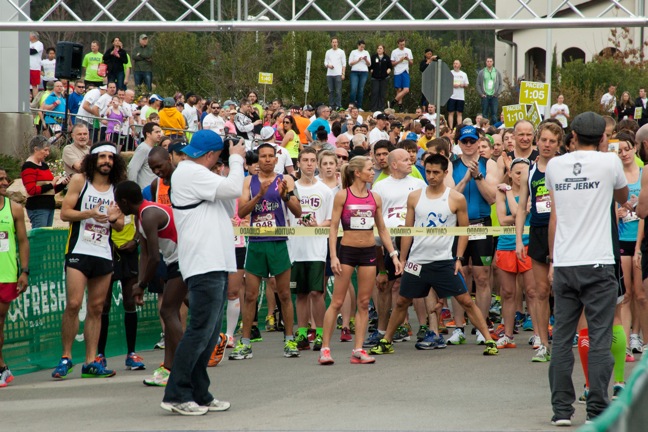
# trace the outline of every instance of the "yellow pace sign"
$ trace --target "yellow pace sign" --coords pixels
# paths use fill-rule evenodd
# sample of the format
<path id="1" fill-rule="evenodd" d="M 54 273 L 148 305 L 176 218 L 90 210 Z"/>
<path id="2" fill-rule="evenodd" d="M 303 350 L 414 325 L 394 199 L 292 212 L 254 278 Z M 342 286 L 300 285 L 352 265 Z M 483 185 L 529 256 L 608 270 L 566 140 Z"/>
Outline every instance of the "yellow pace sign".
<path id="1" fill-rule="evenodd" d="M 520 85 L 519 102 L 521 104 L 532 104 L 536 101 L 539 106 L 546 106 L 549 102 L 550 91 L 549 90 L 549 84 L 538 82 L 522 81 Z"/>
<path id="2" fill-rule="evenodd" d="M 258 83 L 261 84 L 272 85 L 273 83 L 273 73 L 263 72 L 259 72 L 259 76 Z"/>

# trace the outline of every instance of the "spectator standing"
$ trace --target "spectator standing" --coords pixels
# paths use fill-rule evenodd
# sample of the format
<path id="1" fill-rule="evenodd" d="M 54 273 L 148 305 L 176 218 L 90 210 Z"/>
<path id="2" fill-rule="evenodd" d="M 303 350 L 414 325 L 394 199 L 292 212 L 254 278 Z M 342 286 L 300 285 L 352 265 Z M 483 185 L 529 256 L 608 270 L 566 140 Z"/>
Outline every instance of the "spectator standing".
<path id="1" fill-rule="evenodd" d="M 550 110 L 550 114 L 551 118 L 554 118 L 560 122 L 563 129 L 566 129 L 568 126 L 568 120 L 570 117 L 570 112 L 568 106 L 564 102 L 564 97 L 562 94 L 557 97 L 557 103 L 551 106 Z"/>
<path id="2" fill-rule="evenodd" d="M 608 87 L 608 92 L 604 94 L 601 98 L 600 103 L 600 108 L 603 113 L 614 116 L 615 109 L 617 104 L 616 93 L 616 85 L 610 84 Z"/>
<path id="3" fill-rule="evenodd" d="M 82 103 L 86 87 L 85 83 L 81 80 L 76 80 L 74 87 L 74 91 L 69 94 L 68 101 L 68 109 L 70 114 L 77 114 Z M 76 115 L 70 115 L 69 120 L 71 125 L 76 124 Z"/>
<path id="4" fill-rule="evenodd" d="M 469 84 L 468 76 L 465 72 L 461 71 L 461 62 L 458 60 L 454 60 L 453 65 L 453 69 L 451 72 L 453 76 L 453 92 L 447 104 L 448 116 L 448 125 L 451 130 L 453 129 L 455 125 L 461 125 L 463 120 L 463 115 L 465 100 L 465 88 L 467 88 Z M 455 120 L 455 112 L 456 114 L 456 123 Z"/>
<path id="5" fill-rule="evenodd" d="M 104 77 L 98 74 L 99 65 L 104 62 L 103 56 L 99 51 L 100 46 L 98 41 L 91 41 L 91 51 L 85 55 L 81 65 L 85 69 L 84 76 L 85 85 L 98 87 L 104 85 Z"/>
<path id="6" fill-rule="evenodd" d="M 123 48 L 123 45 L 119 37 L 115 37 L 112 42 L 113 46 L 104 53 L 103 61 L 107 66 L 107 77 L 108 83 L 113 82 L 117 83 L 117 88 L 125 90 L 126 89 L 125 82 L 125 76 L 124 65 L 128 63 L 128 58 L 126 52 Z"/>
<path id="7" fill-rule="evenodd" d="M 141 34 L 139 37 L 139 45 L 133 50 L 134 74 L 135 86 L 140 87 L 143 83 L 149 92 L 152 91 L 152 60 L 153 52 L 152 48 L 148 45 L 149 41 L 147 34 Z"/>
<path id="8" fill-rule="evenodd" d="M 45 114 L 45 123 L 50 129 L 53 134 L 61 130 L 66 108 L 66 99 L 63 94 L 64 88 L 61 81 L 55 81 L 53 90 L 46 98 L 41 107 L 44 111 L 50 111 L 57 114 Z"/>
<path id="9" fill-rule="evenodd" d="M 81 172 L 82 164 L 84 158 L 89 152 L 89 146 L 88 146 L 90 138 L 88 127 L 84 124 L 80 123 L 74 126 L 71 131 L 72 143 L 64 147 L 62 154 L 62 158 L 66 175 L 70 177 Z"/>
<path id="10" fill-rule="evenodd" d="M 164 134 L 179 138 L 184 136 L 184 131 L 186 128 L 186 122 L 181 112 L 176 109 L 174 98 L 168 97 L 163 100 L 163 107 L 159 112 L 160 121 L 159 123 L 160 127 L 168 130 L 164 130 Z"/>
<path id="11" fill-rule="evenodd" d="M 184 108 L 182 114 L 184 117 L 187 125 L 187 129 L 192 132 L 195 132 L 199 130 L 199 120 L 198 111 L 196 105 L 198 100 L 198 96 L 194 92 L 190 92 L 186 94 Z"/>
<path id="12" fill-rule="evenodd" d="M 619 103 L 616 108 L 617 116 L 617 120 L 620 121 L 626 119 L 634 119 L 634 113 L 635 105 L 631 98 L 631 97 L 628 91 L 624 91 L 621 96 Z"/>
<path id="13" fill-rule="evenodd" d="M 635 119 L 638 123 L 640 127 L 647 123 L 648 123 L 648 99 L 646 93 L 645 87 L 641 87 L 639 90 L 639 97 L 635 101 L 635 107 L 640 107 L 642 110 L 640 118 L 635 117 Z"/>
<path id="14" fill-rule="evenodd" d="M 486 67 L 479 71 L 477 78 L 476 87 L 477 92 L 481 98 L 482 116 L 490 120 L 491 124 L 495 124 L 498 119 L 498 98 L 503 89 L 503 82 L 501 73 L 495 68 L 493 58 L 489 57 L 486 60 Z"/>
<path id="15" fill-rule="evenodd" d="M 42 75 L 42 81 L 45 82 L 52 81 L 56 81 L 55 73 L 56 65 L 56 51 L 54 47 L 50 47 L 46 49 L 47 57 L 41 61 Z"/>
<path id="16" fill-rule="evenodd" d="M 339 109 L 342 105 L 341 99 L 342 87 L 342 81 L 345 77 L 346 61 L 346 57 L 344 51 L 338 47 L 338 39 L 335 37 L 331 39 L 331 49 L 327 50 L 325 56 L 324 64 L 327 69 L 327 82 L 329 93 L 329 105 L 335 110 Z"/>
<path id="17" fill-rule="evenodd" d="M 30 42 L 30 82 L 33 97 L 36 98 L 41 82 L 41 63 L 44 47 L 42 43 L 39 39 L 39 34 L 36 32 L 31 32 L 29 36 Z"/>
<path id="18" fill-rule="evenodd" d="M 409 93 L 410 82 L 409 71 L 409 66 L 413 64 L 413 56 L 411 50 L 405 47 L 406 43 L 405 38 L 400 37 L 397 42 L 398 46 L 391 54 L 391 65 L 393 66 L 394 78 L 394 85 L 396 92 L 394 99 L 392 102 L 392 108 L 394 108 L 398 105 L 399 112 L 403 110 L 402 102 L 404 97 Z"/>
<path id="19" fill-rule="evenodd" d="M 350 85 L 350 103 L 354 103 L 357 108 L 362 108 L 363 101 L 364 89 L 368 76 L 368 72 L 371 61 L 369 53 L 365 49 L 365 43 L 362 39 L 357 42 L 357 49 L 352 51 L 349 56 L 349 66 L 351 66 Z"/>
<path id="20" fill-rule="evenodd" d="M 384 45 L 378 45 L 376 53 L 372 55 L 370 68 L 371 72 L 371 84 L 372 89 L 371 98 L 371 111 L 383 111 L 386 104 L 387 81 L 391 72 L 391 60 L 385 53 L 385 49 Z"/>
<path id="21" fill-rule="evenodd" d="M 439 56 L 434 56 L 432 48 L 426 48 L 423 60 L 420 62 L 419 69 L 422 74 L 432 62 L 437 60 Z M 428 104 L 427 98 L 426 100 L 425 95 L 421 94 L 421 106 L 425 108 Z"/>

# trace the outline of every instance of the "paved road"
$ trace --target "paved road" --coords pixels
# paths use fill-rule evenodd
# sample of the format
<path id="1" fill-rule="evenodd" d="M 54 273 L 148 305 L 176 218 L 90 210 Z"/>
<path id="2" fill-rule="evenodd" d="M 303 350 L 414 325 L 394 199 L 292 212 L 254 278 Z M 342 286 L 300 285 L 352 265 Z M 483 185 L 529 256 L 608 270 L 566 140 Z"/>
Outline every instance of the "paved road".
<path id="1" fill-rule="evenodd" d="M 317 353 L 306 351 L 297 359 L 283 358 L 280 336 L 276 333 L 263 333 L 264 341 L 253 345 L 254 358 L 242 361 L 227 361 L 210 370 L 212 394 L 233 404 L 229 411 L 198 417 L 184 417 L 167 413 L 158 407 L 164 390 L 144 386 L 141 381 L 163 360 L 161 351 L 141 352 L 150 368 L 146 371 L 127 371 L 122 368 L 123 357 L 109 359 L 109 365 L 119 371 L 112 379 L 80 379 L 80 366 L 75 367 L 71 377 L 63 381 L 52 381 L 49 370 L 20 376 L 8 387 L 0 390 L 0 431 L 62 431 L 245 430 L 349 430 L 528 431 L 556 430 L 550 424 L 551 413 L 547 375 L 548 364 L 531 363 L 532 349 L 525 343 L 529 333 L 519 335 L 519 348 L 506 350 L 496 357 L 483 357 L 481 347 L 474 345 L 474 335 L 466 345 L 433 351 L 417 351 L 412 341 L 396 344 L 396 354 L 379 357 L 375 365 L 351 365 L 348 360 L 351 345 L 335 341 L 331 349 L 336 365 L 325 367 L 316 364 Z M 583 424 L 585 415 L 584 405 L 577 405 L 574 425 Z M 584 383 L 580 367 L 576 362 L 575 385 L 580 389 Z"/>

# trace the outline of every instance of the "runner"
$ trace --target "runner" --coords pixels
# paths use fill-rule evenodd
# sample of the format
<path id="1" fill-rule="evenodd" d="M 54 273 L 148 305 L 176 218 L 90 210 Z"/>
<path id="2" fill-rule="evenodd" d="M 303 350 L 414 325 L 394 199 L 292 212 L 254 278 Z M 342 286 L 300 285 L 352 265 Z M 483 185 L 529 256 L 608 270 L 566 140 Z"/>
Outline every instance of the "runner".
<path id="1" fill-rule="evenodd" d="M 182 335 L 182 328 L 179 317 L 180 307 L 188 291 L 179 271 L 177 251 L 177 235 L 171 207 L 145 200 L 137 183 L 127 181 L 119 184 L 115 190 L 115 199 L 122 213 L 136 215 L 137 228 L 141 236 L 141 248 L 139 280 L 132 288 L 132 296 L 136 304 L 140 306 L 144 304 L 143 299 L 144 291 L 155 276 L 160 259 L 161 253 L 167 268 L 165 294 L 160 314 L 165 324 L 165 345 L 164 362 L 159 368 L 155 370 L 152 377 L 143 381 L 148 386 L 166 386 L 172 365 L 177 345 Z"/>
<path id="2" fill-rule="evenodd" d="M 10 185 L 7 173 L 4 169 L 0 167 L 0 197 L 1 201 L 0 210 L 0 389 L 13 381 L 14 377 L 3 357 L 2 352 L 4 341 L 4 324 L 11 302 L 20 296 L 28 288 L 29 266 L 29 243 L 26 230 L 24 212 L 22 206 L 10 200 L 7 196 L 7 189 Z M 20 272 L 17 270 L 20 263 Z"/>
<path id="3" fill-rule="evenodd" d="M 335 197 L 329 239 L 329 247 L 331 251 L 331 266 L 336 276 L 332 299 L 325 315 L 324 324 L 323 345 L 318 362 L 323 365 L 333 364 L 330 349 L 330 341 L 337 316 L 346 295 L 351 276 L 356 266 L 358 283 L 357 308 L 355 322 L 357 334 L 362 335 L 366 333 L 368 321 L 368 306 L 374 284 L 376 269 L 376 250 L 373 227 L 376 226 L 384 246 L 394 262 L 395 274 L 400 274 L 402 270 L 397 251 L 393 246 L 382 217 L 382 205 L 380 197 L 367 189 L 367 185 L 372 183 L 374 175 L 373 163 L 366 157 L 357 156 L 343 166 L 341 171 L 344 190 L 339 191 Z M 351 364 L 365 364 L 374 363 L 375 359 L 367 354 L 362 347 L 362 338 L 356 338 L 355 347 L 351 356 Z M 337 248 L 337 231 L 341 222 L 344 232 L 339 248 Z"/>
<path id="4" fill-rule="evenodd" d="M 276 277 L 276 289 L 281 305 L 285 330 L 284 357 L 298 357 L 299 353 L 293 334 L 293 325 L 294 315 L 290 289 L 291 264 L 287 246 L 287 237 L 250 237 L 245 265 L 246 274 L 245 301 L 242 313 L 243 317 L 242 337 L 230 355 L 229 360 L 239 360 L 252 358 L 251 337 L 251 328 L 254 318 L 261 279 L 271 276 Z M 264 143 L 257 148 L 259 160 L 259 174 L 248 176 L 245 180 L 242 194 L 239 200 L 238 216 L 242 218 L 251 215 L 251 227 L 287 227 L 285 214 L 288 210 L 296 217 L 301 217 L 301 208 L 299 200 L 294 191 L 294 181 L 292 177 L 274 173 L 276 161 L 276 149 L 272 144 Z"/>
<path id="5" fill-rule="evenodd" d="M 81 174 L 74 175 L 69 184 L 67 193 L 63 201 L 61 212 L 61 221 L 70 222 L 65 264 L 66 276 L 67 299 L 62 321 L 62 336 L 63 354 L 59 364 L 52 373 L 52 377 L 59 379 L 66 378 L 73 368 L 72 355 L 72 345 L 78 330 L 78 318 L 87 285 L 87 313 L 84 325 L 84 338 L 86 346 L 85 363 L 82 368 L 82 378 L 103 378 L 115 376 L 115 371 L 106 369 L 102 362 L 95 359 L 101 323 L 101 314 L 113 271 L 113 266 L 110 242 L 111 238 L 111 228 L 122 230 L 124 218 L 114 202 L 113 186 L 126 178 L 126 166 L 113 143 L 105 141 L 93 145 L 88 156 L 84 160 Z"/>
<path id="6" fill-rule="evenodd" d="M 427 297 L 432 286 L 438 298 L 453 297 L 461 304 L 471 321 L 486 338 L 484 355 L 498 355 L 497 347 L 489 334 L 487 325 L 484 317 L 469 295 L 463 276 L 463 257 L 468 241 L 466 236 L 457 237 L 457 258 L 453 258 L 453 246 L 454 238 L 450 236 L 423 236 L 415 237 L 412 244 L 412 237 L 402 237 L 402 255 L 400 263 L 404 271 L 397 303 L 392 313 L 386 333 L 377 346 L 371 350 L 371 354 L 389 354 L 394 352 L 392 341 L 397 327 L 404 319 L 407 309 L 412 303 L 412 299 Z M 430 155 L 425 162 L 426 175 L 429 185 L 423 189 L 410 192 L 407 201 L 407 212 L 405 226 L 414 227 L 439 227 L 468 226 L 467 202 L 463 196 L 445 185 L 445 177 L 448 173 L 449 160 L 441 155 Z M 428 330 L 423 339 L 416 344 L 416 348 L 426 350 L 446 347 L 442 337 L 432 330 Z M 430 325 L 434 326 L 437 322 L 431 321 Z"/>

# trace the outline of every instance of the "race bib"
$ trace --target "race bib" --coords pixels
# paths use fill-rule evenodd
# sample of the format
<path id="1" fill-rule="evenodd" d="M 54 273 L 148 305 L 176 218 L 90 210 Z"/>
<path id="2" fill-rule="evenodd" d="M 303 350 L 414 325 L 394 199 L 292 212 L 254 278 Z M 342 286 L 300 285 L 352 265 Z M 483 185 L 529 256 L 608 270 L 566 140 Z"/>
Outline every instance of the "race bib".
<path id="1" fill-rule="evenodd" d="M 488 90 L 492 90 L 494 86 L 494 80 L 493 82 L 492 80 L 487 82 L 487 88 Z"/>
<path id="2" fill-rule="evenodd" d="M 125 215 L 124 218 L 124 225 L 129 225 L 132 221 L 132 216 L 130 215 Z"/>
<path id="3" fill-rule="evenodd" d="M 0 252 L 8 252 L 9 250 L 9 233 L 5 231 L 0 231 Z"/>
<path id="4" fill-rule="evenodd" d="M 374 217 L 350 217 L 350 229 L 358 229 L 362 230 L 367 229 L 372 229 L 374 226 Z"/>
<path id="5" fill-rule="evenodd" d="M 638 217 L 636 212 L 628 212 L 628 214 L 624 217 L 622 219 L 623 222 L 625 223 L 634 222 L 632 221 L 637 221 L 641 218 Z"/>
<path id="6" fill-rule="evenodd" d="M 107 247 L 109 240 L 109 229 L 102 225 L 86 223 L 83 233 L 83 241 L 88 243 L 91 245 L 101 247 Z"/>
<path id="7" fill-rule="evenodd" d="M 423 267 L 419 264 L 414 263 L 410 261 L 407 261 L 404 268 L 404 271 L 418 277 L 420 277 L 421 267 Z"/>
<path id="8" fill-rule="evenodd" d="M 63 127 L 59 124 L 55 123 L 53 124 L 51 124 L 50 127 L 53 133 L 56 133 L 61 132 L 62 128 Z"/>
<path id="9" fill-rule="evenodd" d="M 550 195 L 544 195 L 542 196 L 537 196 L 536 199 L 536 210 L 538 214 L 549 213 L 551 212 L 551 200 Z"/>
<path id="10" fill-rule="evenodd" d="M 251 223 L 251 226 L 256 227 L 276 227 L 275 215 L 272 213 L 268 213 L 270 214 L 261 215 L 257 215 Z"/>
<path id="11" fill-rule="evenodd" d="M 245 247 L 245 238 L 242 236 L 235 235 L 234 238 L 235 248 L 238 248 Z"/>
<path id="12" fill-rule="evenodd" d="M 469 236 L 468 239 L 469 241 L 478 240 L 484 240 L 487 238 L 486 235 L 471 235 L 473 236 Z M 471 227 L 481 227 L 485 226 L 481 223 L 477 224 L 473 224 L 469 225 Z"/>

